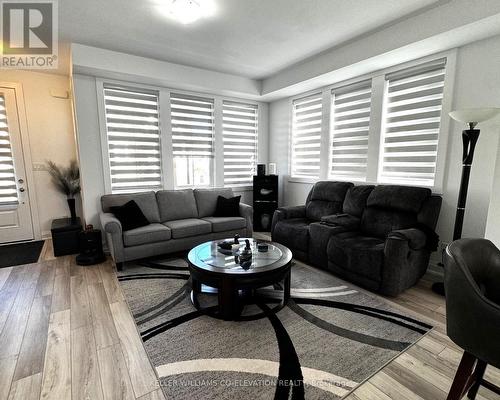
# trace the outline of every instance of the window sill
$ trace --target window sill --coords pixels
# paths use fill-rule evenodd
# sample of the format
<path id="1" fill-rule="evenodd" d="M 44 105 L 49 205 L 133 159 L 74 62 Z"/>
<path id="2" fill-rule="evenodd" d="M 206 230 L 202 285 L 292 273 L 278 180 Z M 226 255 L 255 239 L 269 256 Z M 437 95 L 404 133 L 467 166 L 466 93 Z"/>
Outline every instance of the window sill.
<path id="1" fill-rule="evenodd" d="M 174 189 L 175 190 L 196 189 L 212 189 L 215 187 L 211 185 L 186 185 L 184 186 L 175 186 Z"/>
<path id="2" fill-rule="evenodd" d="M 353 180 L 348 180 L 332 178 L 324 179 L 304 178 L 290 177 L 286 180 L 290 183 L 310 184 L 314 184 L 320 181 L 330 181 L 347 182 L 351 182 L 357 185 L 396 185 L 392 183 L 380 182 L 376 182 Z M 417 185 L 405 184 L 399 184 L 399 186 L 403 186 L 422 187 L 431 189 L 433 195 L 443 195 L 443 189 L 436 185 L 434 187 Z"/>
<path id="3" fill-rule="evenodd" d="M 229 186 L 226 187 L 229 188 L 233 190 L 233 192 L 244 192 L 253 191 L 253 186 L 234 187 Z"/>
<path id="4" fill-rule="evenodd" d="M 292 177 L 288 177 L 287 181 L 290 183 L 296 183 L 309 184 L 313 184 L 321 180 L 322 179 L 316 178 L 308 178 Z"/>

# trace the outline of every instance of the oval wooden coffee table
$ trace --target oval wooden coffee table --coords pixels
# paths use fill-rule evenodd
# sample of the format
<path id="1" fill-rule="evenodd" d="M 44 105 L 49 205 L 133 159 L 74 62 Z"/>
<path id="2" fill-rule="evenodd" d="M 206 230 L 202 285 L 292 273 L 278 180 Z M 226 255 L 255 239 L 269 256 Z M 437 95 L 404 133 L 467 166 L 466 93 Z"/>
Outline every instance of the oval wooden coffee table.
<path id="1" fill-rule="evenodd" d="M 252 262 L 249 268 L 242 268 L 239 264 L 239 254 L 245 246 L 245 238 L 240 240 L 240 249 L 231 253 L 221 252 L 217 245 L 218 241 L 207 242 L 193 248 L 188 255 L 189 267 L 192 283 L 191 299 L 194 305 L 198 310 L 205 311 L 212 316 L 226 320 L 239 319 L 242 308 L 243 300 L 247 301 L 257 289 L 283 282 L 283 299 L 275 311 L 285 306 L 290 296 L 290 277 L 292 254 L 289 249 L 278 243 L 268 242 L 268 252 L 257 252 L 257 243 L 264 242 L 249 239 L 252 251 Z M 217 293 L 218 303 L 213 312 L 208 311 L 200 306 L 198 299 L 199 293 Z"/>

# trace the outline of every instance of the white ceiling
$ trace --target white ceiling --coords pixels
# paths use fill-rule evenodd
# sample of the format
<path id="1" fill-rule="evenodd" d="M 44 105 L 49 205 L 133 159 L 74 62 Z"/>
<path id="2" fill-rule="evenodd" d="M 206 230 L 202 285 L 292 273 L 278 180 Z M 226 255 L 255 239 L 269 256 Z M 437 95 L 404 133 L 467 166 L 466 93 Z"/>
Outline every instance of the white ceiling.
<path id="1" fill-rule="evenodd" d="M 62 69 L 66 71 L 68 43 L 74 42 L 136 55 L 258 79 L 270 76 L 283 69 L 328 49 L 378 29 L 413 14 L 443 2 L 445 0 L 197 0 L 214 2 L 216 9 L 215 15 L 188 25 L 177 23 L 158 12 L 158 2 L 170 0 L 65 0 L 59 2 L 59 21 L 60 39 L 62 47 L 60 61 Z"/>

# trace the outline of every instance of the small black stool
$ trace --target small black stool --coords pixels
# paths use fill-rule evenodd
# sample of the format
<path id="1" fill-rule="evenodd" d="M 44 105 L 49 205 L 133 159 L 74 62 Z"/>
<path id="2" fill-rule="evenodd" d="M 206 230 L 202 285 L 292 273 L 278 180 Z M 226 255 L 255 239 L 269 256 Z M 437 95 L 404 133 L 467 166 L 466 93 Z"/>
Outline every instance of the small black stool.
<path id="1" fill-rule="evenodd" d="M 79 217 L 72 221 L 71 218 L 62 218 L 59 219 L 52 220 L 51 231 L 53 245 L 54 257 L 73 254 L 79 253 L 79 234 L 82 230 L 82 225 Z"/>

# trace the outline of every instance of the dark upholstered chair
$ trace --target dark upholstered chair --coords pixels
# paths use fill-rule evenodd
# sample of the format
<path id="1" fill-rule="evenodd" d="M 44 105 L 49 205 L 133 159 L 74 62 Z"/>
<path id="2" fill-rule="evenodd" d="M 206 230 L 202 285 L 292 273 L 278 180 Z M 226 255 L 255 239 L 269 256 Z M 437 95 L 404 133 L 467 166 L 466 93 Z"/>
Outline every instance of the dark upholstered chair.
<path id="1" fill-rule="evenodd" d="M 301 206 L 286 207 L 282 207 L 275 211 L 273 217 L 271 235 L 272 233 L 272 240 L 280 243 L 286 246 L 292 250 L 294 257 L 307 263 L 308 259 L 309 235 L 309 224 L 316 222 L 320 222 L 323 216 L 341 213 L 345 196 L 348 190 L 354 184 L 347 182 L 335 182 L 325 181 L 316 183 L 311 190 L 306 200 L 306 204 Z"/>
<path id="2" fill-rule="evenodd" d="M 390 296 L 395 296 L 415 284 L 426 272 L 431 252 L 428 248 L 425 230 L 433 231 L 437 223 L 442 200 L 440 196 L 434 196 L 428 188 L 387 185 L 381 185 L 374 188 L 369 194 L 366 200 L 366 205 L 361 214 L 352 218 L 348 230 L 334 235 L 329 240 L 327 250 L 328 268 L 337 275 L 369 289 Z"/>
<path id="3" fill-rule="evenodd" d="M 485 387 L 500 395 L 500 388 L 483 379 L 484 373 L 488 363 L 500 369 L 500 251 L 487 239 L 461 239 L 452 243 L 447 247 L 445 257 L 445 280 L 447 327 L 447 334 L 455 343 L 465 350 L 448 396 L 448 400 L 459 400 L 468 392 L 469 399 L 474 399 L 480 385 Z"/>

